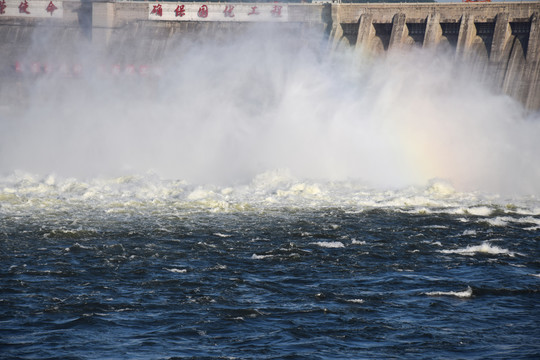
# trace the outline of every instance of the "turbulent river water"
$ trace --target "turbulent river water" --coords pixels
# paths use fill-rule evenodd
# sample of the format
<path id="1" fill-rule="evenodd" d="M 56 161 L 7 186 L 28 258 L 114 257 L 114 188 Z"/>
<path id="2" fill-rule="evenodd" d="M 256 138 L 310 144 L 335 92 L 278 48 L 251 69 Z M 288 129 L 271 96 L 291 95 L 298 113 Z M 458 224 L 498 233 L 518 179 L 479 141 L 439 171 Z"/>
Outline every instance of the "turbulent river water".
<path id="1" fill-rule="evenodd" d="M 445 54 L 414 50 L 360 62 L 357 54 L 335 52 L 330 59 L 319 47 L 299 39 L 260 36 L 225 43 L 189 43 L 152 64 L 115 64 L 110 58 L 83 52 L 76 73 L 55 70 L 42 75 L 15 74 L 10 78 L 16 102 L 0 109 L 0 358 L 13 359 L 168 359 L 172 358 L 353 359 L 539 359 L 540 328 L 540 167 L 540 117 L 523 111 L 521 105 L 478 82 Z M 144 65 L 145 73 L 121 72 Z"/>
<path id="2" fill-rule="evenodd" d="M 539 355 L 540 204 L 536 198 L 526 198 L 514 203 L 454 191 L 448 184 L 433 182 L 429 187 L 380 192 L 350 183 L 305 183 L 277 171 L 257 176 L 250 185 L 235 187 L 204 187 L 146 177 L 126 177 L 88 182 L 33 177 L 21 174 L 2 179 L 0 230 L 0 283 L 2 358 L 312 358 L 468 358 L 533 359 Z"/>

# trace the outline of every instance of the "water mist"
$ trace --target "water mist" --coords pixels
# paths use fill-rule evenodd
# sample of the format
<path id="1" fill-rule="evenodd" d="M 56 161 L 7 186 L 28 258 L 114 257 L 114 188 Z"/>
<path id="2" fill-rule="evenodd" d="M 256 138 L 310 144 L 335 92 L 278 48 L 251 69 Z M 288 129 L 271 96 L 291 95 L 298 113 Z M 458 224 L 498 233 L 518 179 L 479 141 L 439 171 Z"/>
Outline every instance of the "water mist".
<path id="1" fill-rule="evenodd" d="M 376 188 L 395 188 L 425 184 L 432 178 L 446 179 L 459 190 L 540 194 L 539 144 L 540 120 L 538 114 L 526 115 L 521 105 L 510 98 L 492 91 L 473 77 L 464 64 L 455 64 L 448 54 L 418 49 L 406 52 L 392 52 L 383 57 L 369 60 L 359 59 L 352 51 L 344 50 L 330 56 L 318 34 L 311 40 L 293 38 L 277 31 L 245 33 L 225 42 L 209 40 L 185 39 L 150 65 L 146 76 L 110 73 L 111 55 L 101 55 L 92 50 L 78 49 L 79 59 L 85 69 L 78 77 L 67 77 L 57 72 L 35 79 L 27 96 L 27 105 L 15 115 L 2 115 L 0 138 L 0 172 L 6 174 L 18 170 L 42 174 L 52 173 L 80 178 L 154 172 L 162 178 L 182 179 L 194 183 L 238 184 L 248 182 L 258 174 L 277 169 L 287 169 L 298 178 L 322 181 L 357 181 Z"/>

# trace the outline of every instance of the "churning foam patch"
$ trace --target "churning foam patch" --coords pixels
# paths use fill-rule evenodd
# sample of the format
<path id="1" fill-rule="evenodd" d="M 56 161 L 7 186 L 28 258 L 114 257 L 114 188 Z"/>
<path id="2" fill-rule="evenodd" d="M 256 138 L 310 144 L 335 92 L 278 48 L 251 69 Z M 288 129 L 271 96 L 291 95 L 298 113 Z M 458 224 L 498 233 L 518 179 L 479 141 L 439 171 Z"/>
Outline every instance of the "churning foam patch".
<path id="1" fill-rule="evenodd" d="M 487 222 L 494 227 L 503 225 L 500 218 L 506 223 L 512 222 L 522 225 L 531 231 L 540 225 L 540 220 L 534 215 L 538 208 L 538 202 L 526 197 L 521 200 L 515 197 L 511 210 L 505 207 L 507 201 L 501 198 L 499 203 L 489 197 L 485 198 L 476 193 L 459 193 L 441 196 L 428 190 L 431 185 L 390 190 L 380 190 L 367 187 L 361 182 L 348 181 L 342 182 L 332 181 L 322 182 L 301 180 L 292 176 L 287 172 L 275 171 L 258 175 L 245 184 L 226 186 L 191 184 L 185 181 L 163 179 L 153 174 L 149 174 L 80 180 L 49 175 L 41 176 L 18 172 L 5 176 L 0 176 L 0 206 L 4 211 L 17 213 L 61 206 L 70 208 L 84 205 L 101 210 L 106 214 L 127 214 L 151 207 L 161 211 L 183 210 L 187 211 L 238 212 L 269 209 L 277 207 L 287 207 L 311 209 L 337 207 L 354 213 L 375 208 L 390 209 L 407 213 L 437 213 L 455 215 L 467 213 L 466 209 L 483 209 L 476 213 L 476 217 L 459 219 L 465 222 Z M 506 212 L 508 216 L 491 218 L 493 211 Z M 359 239 L 351 239 L 351 244 L 362 244 Z M 227 237 L 229 234 L 215 233 L 219 237 Z M 465 232 L 466 236 L 475 236 L 470 232 Z M 304 191 L 307 189 L 317 189 L 317 191 Z M 527 214 L 521 217 L 516 214 Z"/>
<path id="2" fill-rule="evenodd" d="M 511 257 L 514 257 L 516 253 L 512 252 L 507 249 L 504 249 L 497 246 L 493 245 L 486 241 L 484 241 L 481 245 L 469 246 L 465 248 L 456 249 L 450 250 L 440 250 L 439 252 L 446 254 L 457 254 L 471 256 L 478 254 L 503 255 L 507 255 Z"/>

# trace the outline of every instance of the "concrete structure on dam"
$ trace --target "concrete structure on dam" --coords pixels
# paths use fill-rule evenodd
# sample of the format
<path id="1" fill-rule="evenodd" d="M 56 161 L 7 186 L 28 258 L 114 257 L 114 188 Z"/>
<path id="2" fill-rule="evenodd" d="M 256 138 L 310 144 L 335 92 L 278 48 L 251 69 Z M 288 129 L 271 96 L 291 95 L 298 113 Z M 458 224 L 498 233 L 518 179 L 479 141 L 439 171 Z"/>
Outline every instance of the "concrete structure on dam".
<path id="1" fill-rule="evenodd" d="M 330 38 L 334 47 L 344 44 L 354 47 L 364 54 L 380 54 L 393 49 L 402 49 L 414 46 L 437 48 L 446 47 L 452 51 L 457 61 L 469 61 L 498 87 L 504 92 L 522 101 L 529 109 L 540 109 L 540 2 L 525 3 L 406 4 L 352 5 L 332 5 L 331 20 L 332 28 Z"/>
<path id="2" fill-rule="evenodd" d="M 308 29 L 315 29 L 325 36 L 330 50 L 346 46 L 354 47 L 360 56 L 384 56 L 385 52 L 414 47 L 445 48 L 458 61 L 468 61 L 487 79 L 504 92 L 523 102 L 528 109 L 540 110 L 540 2 L 498 3 L 347 4 L 333 3 L 320 4 L 254 3 L 131 2 L 35 0 L 0 0 L 0 50 L 3 66 L 0 70 L 7 77 L 23 58 L 30 58 L 30 62 L 50 62 L 60 53 L 69 58 L 71 52 L 59 52 L 57 48 L 77 47 L 82 43 L 107 50 L 120 47 L 130 39 L 141 45 L 124 50 L 122 56 L 140 58 L 150 61 L 158 58 L 165 48 L 172 46 L 174 35 L 197 34 L 203 33 L 218 36 L 224 32 L 244 31 L 254 25 L 285 29 L 297 37 Z M 57 39 L 40 47 L 43 38 Z M 27 49 L 32 46 L 31 55 Z"/>

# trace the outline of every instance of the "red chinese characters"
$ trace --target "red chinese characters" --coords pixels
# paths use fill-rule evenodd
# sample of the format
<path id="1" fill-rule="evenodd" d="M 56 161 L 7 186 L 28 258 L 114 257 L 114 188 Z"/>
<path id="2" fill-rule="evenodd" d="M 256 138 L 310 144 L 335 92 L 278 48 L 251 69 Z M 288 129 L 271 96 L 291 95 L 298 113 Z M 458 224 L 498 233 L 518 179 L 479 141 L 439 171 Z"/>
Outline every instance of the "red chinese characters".
<path id="1" fill-rule="evenodd" d="M 234 8 L 234 6 L 230 5 L 232 6 L 227 5 L 223 13 L 225 17 L 231 17 L 231 18 L 235 16 L 233 12 Z"/>
<path id="2" fill-rule="evenodd" d="M 29 5 L 27 0 L 24 0 L 26 1 L 20 3 L 19 8 L 19 13 L 27 14 L 31 14 L 30 13 L 28 10 Z"/>
<path id="3" fill-rule="evenodd" d="M 5 14 L 5 10 L 7 6 L 5 3 L 5 0 L 1 0 L 3 1 L 0 1 L 0 14 Z"/>
<path id="4" fill-rule="evenodd" d="M 57 8 L 53 3 L 52 0 L 51 0 L 49 4 L 46 9 L 46 11 L 50 13 L 51 17 L 52 16 L 54 11 L 58 9 Z"/>
<path id="5" fill-rule="evenodd" d="M 247 14 L 250 15 L 257 15 L 261 14 L 257 11 L 257 6 L 252 6 L 251 8 L 252 10 Z"/>
<path id="6" fill-rule="evenodd" d="M 22 73 L 24 71 L 23 66 L 19 61 L 16 61 L 15 65 L 14 69 L 15 67 L 15 72 L 18 73 Z"/>
<path id="7" fill-rule="evenodd" d="M 281 17 L 281 14 L 282 6 L 278 5 L 275 5 L 272 10 L 271 13 L 273 17 Z"/>
<path id="8" fill-rule="evenodd" d="M 158 4 L 153 6 L 153 11 L 152 9 L 151 14 L 154 14 L 161 17 L 163 13 L 162 6 L 161 4 Z"/>
<path id="9" fill-rule="evenodd" d="M 206 5 L 202 5 L 199 9 L 197 15 L 201 18 L 207 18 L 208 16 L 208 6 Z"/>
<path id="10" fill-rule="evenodd" d="M 181 17 L 185 16 L 185 5 L 178 5 L 176 9 L 175 10 L 176 17 Z"/>

